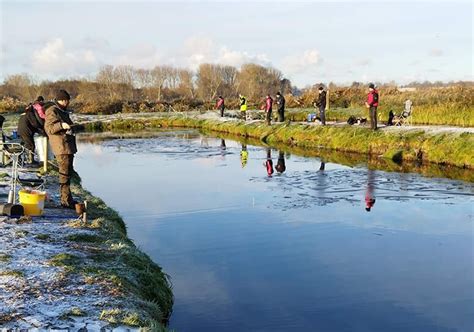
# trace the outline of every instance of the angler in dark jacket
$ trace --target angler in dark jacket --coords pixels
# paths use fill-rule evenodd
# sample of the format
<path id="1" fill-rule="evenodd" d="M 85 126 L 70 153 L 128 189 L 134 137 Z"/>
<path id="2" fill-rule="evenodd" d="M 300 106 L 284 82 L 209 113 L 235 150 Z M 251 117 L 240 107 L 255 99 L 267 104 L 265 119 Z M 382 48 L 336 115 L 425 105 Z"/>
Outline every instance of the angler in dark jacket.
<path id="1" fill-rule="evenodd" d="M 284 118 L 285 102 L 285 98 L 282 96 L 280 92 L 277 92 L 276 97 L 277 110 L 278 112 L 279 122 L 284 122 Z"/>
<path id="2" fill-rule="evenodd" d="M 316 105 L 319 109 L 320 120 L 321 120 L 322 125 L 324 125 L 326 124 L 325 120 L 326 100 L 326 90 L 325 92 L 323 86 L 319 87 L 319 94 L 317 102 L 316 100 Z"/>
<path id="3" fill-rule="evenodd" d="M 44 98 L 40 95 L 35 101 L 26 108 L 25 113 L 20 116 L 18 124 L 18 133 L 26 150 L 27 158 L 27 163 L 34 163 L 34 153 L 35 149 L 34 136 L 36 133 L 42 136 L 46 136 L 44 129 L 45 116 L 44 105 Z"/>
<path id="4" fill-rule="evenodd" d="M 49 138 L 50 144 L 58 163 L 61 204 L 64 207 L 74 209 L 76 203 L 73 199 L 70 189 L 70 183 L 71 177 L 74 171 L 73 166 L 74 155 L 77 151 L 75 131 L 81 129 L 82 125 L 74 125 L 71 119 L 67 108 L 70 101 L 70 96 L 68 92 L 64 90 L 59 90 L 53 103 L 46 104 L 46 109 L 45 130 Z"/>

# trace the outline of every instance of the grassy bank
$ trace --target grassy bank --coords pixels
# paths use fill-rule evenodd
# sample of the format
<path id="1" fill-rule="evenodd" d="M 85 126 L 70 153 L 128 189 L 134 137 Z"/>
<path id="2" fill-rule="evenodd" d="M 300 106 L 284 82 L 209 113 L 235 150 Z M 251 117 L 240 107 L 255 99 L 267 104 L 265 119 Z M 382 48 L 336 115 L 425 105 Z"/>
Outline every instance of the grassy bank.
<path id="1" fill-rule="evenodd" d="M 448 106 L 442 105 L 435 106 L 429 105 L 421 105 L 414 108 L 411 120 L 412 124 L 427 125 L 444 125 L 464 127 L 474 127 L 474 108 L 461 105 L 454 110 L 452 105 Z M 369 114 L 366 108 L 361 106 L 352 108 L 332 108 L 326 112 L 326 119 L 329 121 L 345 122 L 351 116 L 360 117 L 369 119 Z M 287 110 L 287 118 L 292 121 L 306 121 L 308 113 L 318 113 L 314 108 L 295 108 Z M 380 123 L 387 123 L 390 110 L 399 115 L 402 111 L 402 107 L 398 107 L 380 106 L 378 110 L 378 118 Z"/>
<path id="2" fill-rule="evenodd" d="M 117 212 L 108 207 L 101 199 L 93 196 L 80 185 L 79 180 L 72 187 L 73 193 L 82 200 L 87 200 L 89 222 L 85 224 L 77 220 L 68 224 L 72 227 L 96 231 L 94 235 L 70 236 L 67 240 L 78 245 L 87 247 L 89 253 L 87 261 L 74 257 L 70 257 L 67 253 L 51 258 L 52 265 L 65 266 L 68 273 L 74 273 L 85 279 L 92 284 L 108 284 L 110 296 L 127 299 L 125 307 L 108 308 L 102 311 L 99 318 L 112 324 L 144 327 L 145 330 L 166 331 L 165 326 L 172 312 L 173 296 L 169 279 L 162 269 L 145 254 L 137 248 L 127 236 L 126 227 L 122 219 Z"/>
<path id="3" fill-rule="evenodd" d="M 88 124 L 88 131 L 111 131 L 116 130 L 131 131 L 163 127 L 187 127 L 231 134 L 259 139 L 269 144 L 280 144 L 308 149 L 324 149 L 377 156 L 397 161 L 408 160 L 434 163 L 444 165 L 451 165 L 466 168 L 474 168 L 474 135 L 469 133 L 430 133 L 422 130 L 398 131 L 394 132 L 374 131 L 367 128 L 348 126 L 339 127 L 325 126 L 327 127 L 301 124 L 280 124 L 268 126 L 260 122 L 247 123 L 240 121 L 230 121 L 224 122 L 213 120 L 179 117 L 141 120 L 116 120 L 108 122 L 96 122 Z"/>

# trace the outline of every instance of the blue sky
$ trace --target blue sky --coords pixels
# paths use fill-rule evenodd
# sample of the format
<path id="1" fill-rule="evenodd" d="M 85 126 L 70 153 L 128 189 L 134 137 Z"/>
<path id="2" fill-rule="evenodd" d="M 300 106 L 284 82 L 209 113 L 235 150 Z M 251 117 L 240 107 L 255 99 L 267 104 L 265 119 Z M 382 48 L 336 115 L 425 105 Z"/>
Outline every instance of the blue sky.
<path id="1" fill-rule="evenodd" d="M 318 82 L 349 83 L 353 81 L 394 81 L 404 83 L 415 80 L 473 80 L 472 63 L 473 59 L 472 30 L 473 6 L 471 1 L 406 1 L 394 2 L 380 1 L 286 2 L 282 1 L 248 2 L 209 2 L 198 1 L 176 2 L 50 1 L 1 1 L 0 59 L 1 65 L 0 80 L 14 73 L 28 73 L 39 79 L 54 79 L 70 77 L 93 77 L 102 65 L 131 65 L 142 68 L 151 68 L 157 65 L 172 65 L 194 69 L 202 62 L 220 63 L 239 66 L 247 61 L 277 67 L 300 88 Z"/>

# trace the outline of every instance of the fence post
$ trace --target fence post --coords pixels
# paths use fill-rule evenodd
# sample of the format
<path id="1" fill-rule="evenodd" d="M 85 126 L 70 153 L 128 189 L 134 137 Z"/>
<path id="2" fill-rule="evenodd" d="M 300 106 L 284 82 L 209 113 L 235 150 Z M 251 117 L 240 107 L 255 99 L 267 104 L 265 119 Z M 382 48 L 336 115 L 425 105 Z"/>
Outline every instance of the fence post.
<path id="1" fill-rule="evenodd" d="M 44 143 L 44 158 L 43 169 L 44 173 L 46 173 L 48 168 L 48 137 L 46 136 L 43 137 Z"/>

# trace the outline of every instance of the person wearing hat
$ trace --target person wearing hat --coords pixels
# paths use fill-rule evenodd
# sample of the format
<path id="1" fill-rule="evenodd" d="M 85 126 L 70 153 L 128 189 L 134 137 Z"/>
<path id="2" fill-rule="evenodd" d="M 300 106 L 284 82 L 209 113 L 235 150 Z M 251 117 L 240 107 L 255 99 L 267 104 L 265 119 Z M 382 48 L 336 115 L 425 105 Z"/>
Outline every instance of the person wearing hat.
<path id="1" fill-rule="evenodd" d="M 73 166 L 74 155 L 77 151 L 75 132 L 80 125 L 74 125 L 70 117 L 70 111 L 67 109 L 71 98 L 69 94 L 66 90 L 58 90 L 54 101 L 46 104 L 45 130 L 48 136 L 52 150 L 58 163 L 61 206 L 74 209 L 76 203 L 73 198 L 70 189 L 70 183 L 72 175 L 74 171 Z"/>
<path id="2" fill-rule="evenodd" d="M 267 94 L 264 107 L 266 114 L 266 121 L 267 125 L 269 125 L 271 124 L 272 114 L 273 100 L 270 95 L 271 94 Z"/>
<path id="3" fill-rule="evenodd" d="M 217 108 L 220 112 L 220 116 L 223 117 L 224 117 L 225 103 L 224 98 L 221 96 L 219 96 L 216 105 L 216 110 Z"/>
<path id="4" fill-rule="evenodd" d="M 23 145 L 26 150 L 26 155 L 27 163 L 31 164 L 35 164 L 34 155 L 35 148 L 34 135 L 38 134 L 42 136 L 46 136 L 44 129 L 45 116 L 44 105 L 44 100 L 43 96 L 38 96 L 34 102 L 32 103 L 25 109 L 25 113 L 21 114 L 18 123 L 18 133 L 21 139 Z"/>
<path id="5" fill-rule="evenodd" d="M 319 108 L 319 112 L 320 120 L 322 125 L 326 125 L 325 119 L 326 101 L 326 91 L 325 91 L 323 86 L 320 86 L 318 90 L 319 96 L 318 94 L 318 98 L 315 104 Z"/>
<path id="6" fill-rule="evenodd" d="M 377 128 L 377 109 L 379 102 L 379 96 L 378 92 L 375 88 L 375 84 L 371 83 L 369 85 L 369 92 L 367 97 L 366 106 L 369 110 L 369 114 L 371 123 L 371 128 L 374 130 L 378 129 Z"/>
<path id="7" fill-rule="evenodd" d="M 277 92 L 276 97 L 277 110 L 278 114 L 278 118 L 279 122 L 284 122 L 284 117 L 285 103 L 285 99 L 281 93 L 279 92 Z"/>
<path id="8" fill-rule="evenodd" d="M 239 100 L 240 106 L 241 118 L 245 120 L 246 118 L 247 105 L 247 101 L 246 97 L 241 94 L 239 94 Z"/>

